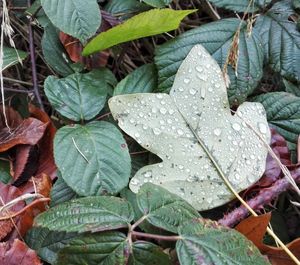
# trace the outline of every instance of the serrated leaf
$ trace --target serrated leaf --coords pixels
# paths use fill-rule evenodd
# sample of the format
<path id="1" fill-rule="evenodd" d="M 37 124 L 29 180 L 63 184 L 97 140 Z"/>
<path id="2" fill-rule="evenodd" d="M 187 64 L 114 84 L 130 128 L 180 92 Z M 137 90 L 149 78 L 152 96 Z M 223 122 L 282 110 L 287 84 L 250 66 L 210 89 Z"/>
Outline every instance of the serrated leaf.
<path id="1" fill-rule="evenodd" d="M 99 7 L 97 1 L 95 0 L 41 0 L 42 6 L 46 14 L 54 25 L 62 31 L 78 39 L 83 43 L 89 38 L 95 34 L 101 23 L 101 16 Z"/>
<path id="2" fill-rule="evenodd" d="M 27 232 L 25 240 L 27 245 L 31 248 L 36 251 L 39 256 L 40 257 L 47 262 L 53 265 L 57 259 L 57 254 L 59 250 L 63 248 L 74 238 L 79 235 L 76 233 L 71 233 L 51 231 L 46 228 L 34 227 Z"/>
<path id="3" fill-rule="evenodd" d="M 243 235 L 232 229 L 226 228 L 219 225 L 215 222 L 207 220 L 207 221 L 199 219 L 180 228 L 179 235 L 183 238 L 177 241 L 176 246 L 177 254 L 181 265 L 204 264 L 216 264 L 231 265 L 235 264 L 252 265 L 254 264 L 259 265 L 265 265 L 270 264 L 262 255 L 252 242 L 246 239 Z"/>
<path id="4" fill-rule="evenodd" d="M 97 196 L 93 197 L 88 197 L 75 199 L 58 205 L 39 215 L 35 218 L 34 225 L 56 231 L 76 232 L 80 232 L 80 233 L 89 231 L 96 232 L 96 231 L 111 230 L 126 227 L 133 219 L 133 212 L 130 204 L 126 201 L 117 197 L 105 196 Z"/>
<path id="5" fill-rule="evenodd" d="M 83 235 L 73 240 L 64 248 L 60 251 L 58 255 L 58 259 L 56 265 L 67 265 L 65 264 L 80 265 L 84 264 L 93 265 L 113 265 L 111 264 L 125 265 L 129 255 L 129 245 L 128 240 L 124 234 L 119 232 L 106 232 L 102 233 L 96 234 Z"/>
<path id="6" fill-rule="evenodd" d="M 279 72 L 281 75 L 290 80 L 300 81 L 300 70 L 299 66 L 300 56 L 300 33 L 297 29 L 296 23 L 289 21 L 289 16 L 292 12 L 292 10 L 286 10 L 286 3 L 279 2 L 266 13 L 264 15 L 260 15 L 257 19 L 254 29 L 257 29 L 260 33 L 264 49 L 265 59 L 266 61 L 274 71 Z"/>
<path id="7" fill-rule="evenodd" d="M 59 173 L 59 176 L 57 180 L 53 186 L 50 193 L 51 200 L 50 205 L 52 207 L 62 203 L 78 197 L 78 196 L 75 191 L 74 191 L 67 185 Z"/>
<path id="8" fill-rule="evenodd" d="M 11 66 L 12 66 L 18 63 L 23 60 L 27 57 L 27 53 L 23 51 L 14 49 L 15 48 L 11 48 L 4 46 L 3 49 L 3 62 L 1 71 L 3 71 Z"/>
<path id="9" fill-rule="evenodd" d="M 44 28 L 44 32 L 41 43 L 42 47 L 43 54 L 46 61 L 54 71 L 63 76 L 67 76 L 74 73 L 73 69 L 71 67 L 72 62 L 70 60 L 63 46 L 60 41 L 58 36 L 59 32 L 50 22 L 49 25 Z"/>
<path id="10" fill-rule="evenodd" d="M 154 64 L 147 64 L 145 65 L 140 67 L 135 70 L 118 83 L 114 90 L 114 96 L 116 95 L 125 94 L 142 93 L 153 92 L 154 90 L 157 86 L 157 71 Z"/>
<path id="11" fill-rule="evenodd" d="M 95 70 L 86 74 L 76 73 L 68 76 L 68 77 L 59 79 L 54 76 L 48 76 L 45 82 L 45 93 L 52 106 L 62 115 L 74 121 L 89 120 L 93 118 L 101 111 L 105 104 L 108 91 L 107 83 L 102 75 L 96 70 Z"/>
<path id="12" fill-rule="evenodd" d="M 163 251 L 160 247 L 152 243 L 143 241 L 137 241 L 133 243 L 132 249 L 132 253 L 129 258 L 128 264 L 131 265 L 170 265 L 172 264 L 169 256 L 165 253 Z"/>
<path id="13" fill-rule="evenodd" d="M 173 1 L 171 0 L 143 0 L 143 2 L 153 7 L 160 8 L 166 7 L 165 6 L 170 4 Z"/>
<path id="14" fill-rule="evenodd" d="M 148 181 L 161 186 L 169 191 L 182 197 L 198 210 L 209 209 L 220 205 L 231 200 L 233 196 L 224 183 L 221 174 L 225 175 L 232 185 L 238 192 L 248 187 L 260 178 L 264 171 L 267 152 L 256 135 L 247 126 L 244 121 L 245 120 L 261 133 L 263 138 L 268 142 L 270 138 L 270 133 L 262 105 L 246 102 L 239 107 L 236 115 L 232 116 L 229 107 L 224 79 L 220 68 L 217 63 L 201 45 L 196 45 L 191 51 L 178 70 L 170 95 L 164 94 L 139 94 L 115 96 L 109 100 L 109 105 L 114 118 L 118 120 L 120 127 L 146 149 L 160 157 L 164 162 L 147 166 L 139 170 L 129 183 L 132 191 L 137 192 L 141 185 Z"/>
<path id="15" fill-rule="evenodd" d="M 285 86 L 285 91 L 289 93 L 293 94 L 298 97 L 300 97 L 300 82 L 299 84 L 295 84 L 291 82 L 290 81 L 283 78 L 283 82 Z"/>
<path id="16" fill-rule="evenodd" d="M 179 25 L 181 20 L 188 15 L 196 11 L 194 10 L 180 10 L 178 11 L 170 9 L 154 9 L 149 11 L 141 13 L 129 19 L 122 24 L 114 27 L 105 32 L 103 32 L 89 42 L 86 46 L 83 51 L 83 55 L 89 55 L 96 52 L 109 48 L 115 45 L 129 41 L 134 40 L 141 38 L 155 35 L 176 29 Z"/>
<path id="17" fill-rule="evenodd" d="M 158 91 L 165 92 L 169 91 L 172 86 L 178 68 L 193 46 L 197 44 L 202 44 L 219 64 L 222 67 L 226 61 L 229 50 L 233 38 L 241 23 L 238 47 L 239 51 L 237 72 L 237 76 L 229 64 L 228 71 L 231 83 L 228 92 L 229 99 L 231 104 L 239 105 L 246 100 L 247 96 L 253 92 L 262 76 L 263 64 L 263 50 L 258 32 L 254 30 L 250 36 L 247 32 L 246 23 L 242 23 L 239 19 L 223 19 L 215 22 L 209 23 L 197 28 L 188 31 L 158 47 L 156 50 L 155 62 L 158 69 L 159 82 Z"/>
<path id="18" fill-rule="evenodd" d="M 300 116 L 300 98 L 295 96 L 292 94 L 284 92 L 270 92 L 253 98 L 253 101 L 260 102 L 264 107 L 266 111 L 267 115 L 267 119 L 271 127 L 274 127 L 276 131 L 280 134 L 285 138 L 292 148 L 292 150 L 296 150 L 297 143 L 300 132 L 300 122 L 299 124 Z"/>
<path id="19" fill-rule="evenodd" d="M 272 1 L 270 0 L 252 0 L 254 1 L 246 0 L 241 0 L 237 1 L 233 0 L 208 0 L 212 3 L 218 7 L 227 9 L 239 12 L 254 12 L 264 7 L 270 3 Z"/>
<path id="20" fill-rule="evenodd" d="M 189 220 L 200 217 L 199 213 L 190 205 L 180 197 L 176 195 L 171 193 L 164 189 L 158 186 L 148 183 L 142 186 L 139 191 L 137 197 L 137 201 L 138 205 L 144 216 L 147 216 L 146 220 L 153 225 L 164 229 L 171 232 L 177 233 L 178 226 Z"/>
<path id="21" fill-rule="evenodd" d="M 84 126 L 80 125 L 76 125 L 66 126 L 58 130 L 54 142 L 54 155 L 56 164 L 61 172 L 64 180 L 77 194 L 84 196 L 106 194 L 116 194 L 128 184 L 130 173 L 130 157 L 126 143 L 118 129 L 113 124 L 103 121 L 99 122 L 95 121 Z"/>

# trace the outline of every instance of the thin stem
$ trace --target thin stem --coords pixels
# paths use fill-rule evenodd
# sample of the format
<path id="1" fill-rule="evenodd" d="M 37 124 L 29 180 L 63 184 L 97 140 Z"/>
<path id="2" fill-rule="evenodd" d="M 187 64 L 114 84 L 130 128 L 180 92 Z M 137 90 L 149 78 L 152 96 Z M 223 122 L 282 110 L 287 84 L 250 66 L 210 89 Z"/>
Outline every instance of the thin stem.
<path id="1" fill-rule="evenodd" d="M 32 77 L 34 93 L 39 105 L 42 110 L 44 110 L 44 108 L 40 94 L 38 85 L 37 72 L 36 63 L 34 41 L 34 33 L 31 22 L 32 22 L 32 18 L 30 16 L 28 25 L 29 35 L 29 44 L 31 61 L 32 71 Z M 31 5 L 31 0 L 27 0 L 28 7 L 32 6 Z"/>
<path id="2" fill-rule="evenodd" d="M 147 219 L 148 216 L 146 215 L 144 216 L 143 216 L 138 220 L 131 226 L 131 231 L 132 231 L 138 226 L 142 223 L 143 223 L 145 219 Z"/>
<path id="3" fill-rule="evenodd" d="M 18 83 L 24 85 L 33 87 L 32 86 L 34 85 L 30 82 L 28 82 L 20 80 L 7 77 L 3 77 L 3 80 L 9 82 L 14 83 Z M 40 85 L 38 86 L 41 88 L 44 86 Z"/>
<path id="4" fill-rule="evenodd" d="M 156 239 L 157 240 L 172 241 L 176 241 L 182 239 L 180 236 L 166 236 L 151 234 L 141 232 L 133 231 L 130 233 L 134 236 L 148 238 Z"/>
<path id="5" fill-rule="evenodd" d="M 7 91 L 19 93 L 23 93 L 28 94 L 34 92 L 31 90 L 27 90 L 17 89 L 4 87 L 4 90 Z"/>

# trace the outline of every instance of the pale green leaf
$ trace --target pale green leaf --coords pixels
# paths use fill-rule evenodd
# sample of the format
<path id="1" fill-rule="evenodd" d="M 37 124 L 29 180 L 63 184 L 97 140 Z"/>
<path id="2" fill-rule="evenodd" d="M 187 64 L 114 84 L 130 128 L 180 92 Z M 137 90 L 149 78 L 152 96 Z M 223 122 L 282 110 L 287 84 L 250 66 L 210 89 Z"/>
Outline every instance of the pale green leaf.
<path id="1" fill-rule="evenodd" d="M 137 39 L 158 34 L 176 29 L 179 25 L 181 20 L 188 15 L 196 11 L 194 10 L 180 10 L 178 11 L 170 9 L 154 9 L 149 11 L 141 13 L 129 19 L 122 24 L 114 27 L 105 32 L 100 33 L 100 34 L 89 42 L 83 51 L 83 55 L 88 55 L 111 47 L 118 44 Z"/>
<path id="2" fill-rule="evenodd" d="M 89 265 L 125 265 L 128 258 L 130 252 L 130 248 L 128 240 L 124 234 L 119 232 L 106 232 L 102 233 L 83 235 L 79 237 L 74 239 L 64 248 L 60 251 L 58 255 L 58 259 L 56 265 L 67 265 L 65 264 L 80 265 L 86 264 Z"/>
<path id="3" fill-rule="evenodd" d="M 84 196 L 106 194 L 116 194 L 128 184 L 130 173 L 130 157 L 126 143 L 121 133 L 113 124 L 102 121 L 101 122 L 95 121 L 84 126 L 80 125 L 74 125 L 66 126 L 58 130 L 54 142 L 54 155 L 56 164 L 61 172 L 63 180 L 79 195 Z"/>
<path id="4" fill-rule="evenodd" d="M 94 197 L 87 197 L 75 199 L 58 205 L 37 216 L 34 221 L 34 225 L 40 227 L 56 231 L 77 232 L 85 232 L 90 231 L 94 232 L 98 231 L 111 230 L 121 228 L 126 228 L 133 218 L 133 212 L 130 204 L 126 201 L 117 197 L 105 196 L 96 196 Z"/>
<path id="5" fill-rule="evenodd" d="M 224 183 L 221 175 L 225 175 L 231 184 L 238 192 L 248 187 L 260 178 L 265 169 L 265 161 L 267 153 L 260 140 L 246 124 L 244 120 L 253 126 L 268 143 L 270 139 L 270 133 L 262 104 L 245 102 L 237 110 L 236 115 L 232 116 L 229 106 L 225 84 L 221 70 L 217 63 L 201 45 L 196 45 L 191 51 L 178 70 L 170 95 L 161 93 L 157 94 L 144 93 L 115 96 L 109 100 L 109 105 L 113 115 L 118 121 L 120 127 L 146 149 L 160 157 L 164 162 L 147 166 L 139 170 L 130 182 L 130 187 L 135 193 L 146 182 L 151 182 L 162 187 L 186 200 L 198 210 L 209 209 L 224 204 L 234 197 Z"/>
<path id="6" fill-rule="evenodd" d="M 98 4 L 96 0 L 41 0 L 42 6 L 46 14 L 54 25 L 62 31 L 78 39 L 83 43 L 89 38 L 93 36 L 96 32 L 100 26 L 101 22 L 101 15 L 100 10 Z"/>
<path id="7" fill-rule="evenodd" d="M 180 65 L 193 46 L 197 44 L 202 44 L 214 58 L 222 68 L 225 63 L 233 38 L 237 30 L 241 26 L 239 35 L 237 76 L 230 65 L 228 67 L 228 73 L 231 81 L 228 91 L 228 96 L 231 104 L 238 105 L 245 101 L 248 95 L 252 93 L 257 86 L 263 74 L 263 49 L 258 31 L 253 30 L 249 36 L 246 23 L 241 23 L 240 19 L 223 19 L 215 22 L 209 23 L 186 32 L 158 47 L 156 53 L 155 62 L 158 68 L 159 84 L 158 91 L 167 92 L 171 89 L 176 73 Z"/>
<path id="8" fill-rule="evenodd" d="M 72 63 L 59 39 L 59 31 L 50 23 L 49 25 L 44 28 L 44 32 L 41 43 L 42 47 L 43 54 L 46 61 L 54 71 L 63 76 L 67 76 L 74 73 L 73 68 L 72 70 L 71 65 Z"/>
<path id="9" fill-rule="evenodd" d="M 23 60 L 27 57 L 27 53 L 23 51 L 14 49 L 15 48 L 11 48 L 4 46 L 3 49 L 3 63 L 1 71 L 3 71 L 11 66 L 12 66 L 18 63 Z"/>
<path id="10" fill-rule="evenodd" d="M 178 226 L 189 220 L 195 219 L 200 217 L 199 213 L 190 205 L 180 197 L 176 195 L 171 193 L 164 189 L 158 186 L 148 183 L 142 186 L 138 193 L 137 197 L 137 201 L 138 205 L 144 216 L 147 216 L 146 220 L 153 225 L 164 229 L 171 232 L 177 233 Z"/>
<path id="11" fill-rule="evenodd" d="M 25 240 L 27 245 L 32 249 L 36 251 L 39 257 L 40 257 L 45 261 L 53 265 L 57 259 L 57 255 L 58 251 L 66 246 L 71 239 L 79 235 L 76 233 L 69 233 L 63 232 L 51 231 L 46 228 L 34 227 L 29 230 L 26 234 Z"/>
<path id="12" fill-rule="evenodd" d="M 208 0 L 212 3 L 218 7 L 227 9 L 240 12 L 254 12 L 258 10 L 263 8 L 271 2 L 271 0 L 237 0 L 239 1 L 233 0 Z"/>
<path id="13" fill-rule="evenodd" d="M 125 94 L 142 93 L 153 92 L 154 90 L 157 86 L 157 71 L 154 64 L 147 64 L 138 68 L 128 75 L 121 81 L 117 85 L 114 90 L 114 95 Z"/>
<path id="14" fill-rule="evenodd" d="M 166 7 L 165 6 L 170 4 L 173 1 L 171 0 L 143 0 L 143 2 L 153 7 L 160 8 Z"/>
<path id="15" fill-rule="evenodd" d="M 292 94 L 284 92 L 270 92 L 253 98 L 253 101 L 260 102 L 264 107 L 266 111 L 267 115 L 267 119 L 271 127 L 274 127 L 278 133 L 282 135 L 285 138 L 292 148 L 292 150 L 296 150 L 296 146 L 300 132 L 300 98 Z"/>
<path id="16" fill-rule="evenodd" d="M 131 265 L 170 265 L 172 264 L 170 258 L 167 254 L 163 252 L 163 249 L 156 245 L 152 243 L 143 241 L 136 241 L 135 243 L 134 241 L 132 248 L 132 252 L 129 258 L 128 264 Z"/>
<path id="17" fill-rule="evenodd" d="M 105 105 L 108 91 L 107 83 L 103 75 L 96 70 L 85 74 L 77 73 L 70 75 L 65 78 L 58 79 L 54 76 L 48 76 L 45 82 L 45 93 L 52 106 L 62 115 L 74 121 L 86 120 L 90 120 L 98 114 Z"/>
<path id="18" fill-rule="evenodd" d="M 211 264 L 234 265 L 264 265 L 271 264 L 262 255 L 253 243 L 247 239 L 241 234 L 234 230 L 220 226 L 215 222 L 198 218 L 198 221 L 191 222 L 181 227 L 178 234 L 183 238 L 176 242 L 176 250 L 181 265 Z"/>

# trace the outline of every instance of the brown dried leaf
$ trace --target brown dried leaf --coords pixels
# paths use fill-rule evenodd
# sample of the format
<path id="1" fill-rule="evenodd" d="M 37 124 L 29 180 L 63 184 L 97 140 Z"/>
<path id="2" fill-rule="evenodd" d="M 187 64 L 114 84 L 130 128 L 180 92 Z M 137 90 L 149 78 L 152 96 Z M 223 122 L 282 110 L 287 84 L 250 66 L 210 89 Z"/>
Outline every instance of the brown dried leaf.
<path id="1" fill-rule="evenodd" d="M 42 263 L 38 257 L 36 253 L 36 252 L 29 248 L 26 244 L 21 241 L 17 239 L 16 238 L 12 244 L 5 242 L 7 243 L 1 243 L 0 246 L 0 264 L 3 265 L 42 265 Z"/>

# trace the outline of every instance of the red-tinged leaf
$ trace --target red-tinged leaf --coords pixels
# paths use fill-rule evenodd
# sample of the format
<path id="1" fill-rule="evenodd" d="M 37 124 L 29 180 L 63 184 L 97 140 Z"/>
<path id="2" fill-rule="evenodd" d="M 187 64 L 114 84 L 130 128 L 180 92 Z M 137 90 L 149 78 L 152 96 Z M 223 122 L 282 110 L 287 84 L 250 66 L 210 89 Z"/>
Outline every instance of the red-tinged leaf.
<path id="1" fill-rule="evenodd" d="M 264 236 L 271 217 L 271 213 L 266 213 L 268 214 L 261 215 L 257 217 L 252 216 L 244 220 L 238 225 L 234 228 L 238 231 L 243 234 L 256 245 L 263 254 L 267 255 L 272 264 L 273 265 L 291 265 L 295 264 L 282 248 L 275 247 L 267 245 L 263 243 L 263 238 Z M 293 254 L 300 260 L 300 238 L 299 238 L 286 245 Z"/>
<path id="2" fill-rule="evenodd" d="M 15 128 L 20 124 L 21 124 L 23 120 L 19 113 L 12 109 L 13 108 L 7 107 L 5 108 L 6 116 L 9 127 L 14 128 Z M 4 117 L 3 109 L 1 106 L 0 111 L 0 129 L 6 128 L 5 118 Z"/>
<path id="3" fill-rule="evenodd" d="M 12 244 L 8 243 L 1 243 L 0 246 L 0 264 L 3 265 L 42 265 L 42 263 L 35 252 L 31 249 L 24 243 L 21 241 L 17 239 L 16 238 Z"/>
<path id="4" fill-rule="evenodd" d="M 17 186 L 17 187 L 24 183 L 31 177 L 34 175 L 38 168 L 38 159 L 39 161 L 38 149 L 36 145 L 35 146 L 29 145 L 19 145 L 16 149 L 16 155 L 15 160 L 13 164 L 13 174 L 12 174 L 14 181 L 13 185 Z"/>
<path id="5" fill-rule="evenodd" d="M 11 128 L 11 132 L 7 127 L 1 129 L 0 134 L 0 152 L 3 152 L 19 144 L 24 144 L 35 145 L 42 137 L 44 133 L 47 126 L 48 125 L 34 118 L 29 118 L 25 120 L 15 128 Z"/>
<path id="6" fill-rule="evenodd" d="M 32 105 L 30 105 L 29 110 L 31 114 L 31 116 L 43 122 L 48 124 L 45 132 L 41 140 L 40 140 L 38 144 L 39 148 L 40 158 L 39 156 L 38 168 L 35 175 L 38 177 L 42 176 L 44 173 L 53 179 L 56 177 L 56 166 L 54 161 L 53 148 L 53 140 L 56 133 L 56 129 L 53 123 L 50 118 L 46 113 Z"/>

